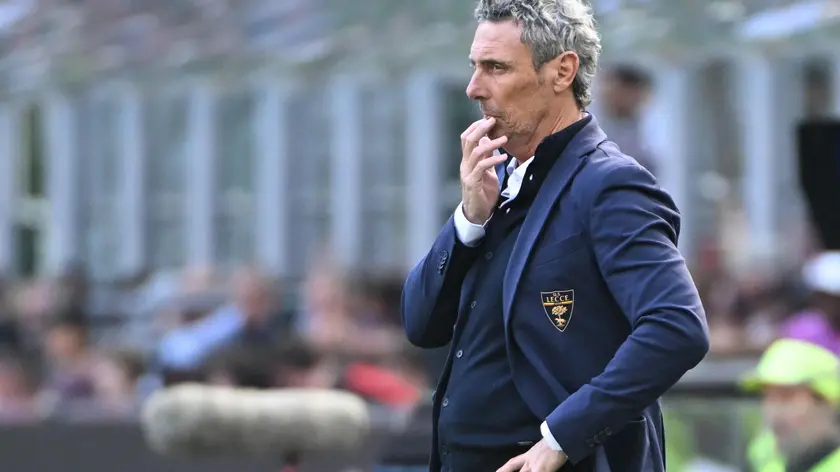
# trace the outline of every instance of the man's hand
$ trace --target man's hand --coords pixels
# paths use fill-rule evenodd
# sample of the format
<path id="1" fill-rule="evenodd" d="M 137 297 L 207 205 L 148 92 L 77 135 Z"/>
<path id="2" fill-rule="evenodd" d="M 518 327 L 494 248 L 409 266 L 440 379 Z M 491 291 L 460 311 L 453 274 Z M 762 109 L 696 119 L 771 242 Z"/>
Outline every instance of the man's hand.
<path id="1" fill-rule="evenodd" d="M 567 457 L 565 453 L 553 450 L 544 440 L 541 440 L 527 452 L 510 460 L 496 472 L 557 472 L 566 463 Z"/>
<path id="2" fill-rule="evenodd" d="M 498 164 L 507 161 L 507 155 L 493 156 L 493 152 L 503 146 L 507 141 L 507 137 L 503 136 L 494 140 L 488 139 L 487 134 L 495 124 L 495 118 L 491 118 L 478 120 L 462 133 L 461 137 L 462 155 L 462 160 L 460 168 L 460 175 L 462 190 L 462 206 L 466 219 L 474 224 L 484 224 L 491 216 L 499 196 L 499 180 L 494 168 Z"/>

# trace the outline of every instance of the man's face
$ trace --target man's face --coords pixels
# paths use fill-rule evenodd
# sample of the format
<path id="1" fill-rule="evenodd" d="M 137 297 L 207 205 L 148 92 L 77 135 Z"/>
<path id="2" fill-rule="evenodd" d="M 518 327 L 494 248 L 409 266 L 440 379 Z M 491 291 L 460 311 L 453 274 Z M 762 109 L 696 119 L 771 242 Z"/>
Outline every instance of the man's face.
<path id="1" fill-rule="evenodd" d="M 52 328 L 47 335 L 46 344 L 46 349 L 49 355 L 55 359 L 64 359 L 74 356 L 83 350 L 85 345 L 84 338 L 79 329 L 72 327 L 60 325 Z"/>
<path id="2" fill-rule="evenodd" d="M 470 51 L 470 63 L 475 69 L 465 93 L 473 100 L 478 101 L 485 118 L 496 117 L 496 124 L 489 137 L 493 139 L 502 136 L 507 136 L 510 143 L 530 138 L 548 111 L 548 104 L 554 95 L 553 85 L 548 81 L 534 68 L 531 51 L 521 40 L 522 28 L 513 20 L 495 22 L 485 21 L 478 25 Z"/>
<path id="3" fill-rule="evenodd" d="M 252 274 L 240 274 L 236 279 L 234 283 L 234 289 L 236 304 L 243 314 L 250 319 L 260 318 L 268 315 L 272 308 L 272 293 L 266 281 Z"/>
<path id="4" fill-rule="evenodd" d="M 610 77 L 606 82 L 604 89 L 604 94 L 611 112 L 618 117 L 634 117 L 647 100 L 648 92 L 645 87 L 626 83 L 615 77 Z"/>
<path id="5" fill-rule="evenodd" d="M 819 441 L 835 423 L 835 413 L 832 407 L 817 398 L 809 388 L 802 386 L 768 386 L 764 388 L 763 403 L 763 409 L 765 417 L 778 440 L 780 448 L 792 453 L 806 448 L 815 441 Z"/>

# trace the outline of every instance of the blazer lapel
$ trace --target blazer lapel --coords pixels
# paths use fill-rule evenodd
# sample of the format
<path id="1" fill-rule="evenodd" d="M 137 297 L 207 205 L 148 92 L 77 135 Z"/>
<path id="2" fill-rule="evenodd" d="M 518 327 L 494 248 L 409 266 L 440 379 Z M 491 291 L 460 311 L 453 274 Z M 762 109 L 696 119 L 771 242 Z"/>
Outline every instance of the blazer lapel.
<path id="1" fill-rule="evenodd" d="M 511 254 L 504 278 L 503 299 L 503 315 L 506 326 L 509 322 L 519 284 L 533 248 L 555 203 L 564 192 L 575 176 L 587 161 L 583 158 L 593 152 L 600 144 L 606 140 L 606 136 L 593 116 L 591 121 L 575 136 L 552 167 L 540 188 L 528 212 Z"/>

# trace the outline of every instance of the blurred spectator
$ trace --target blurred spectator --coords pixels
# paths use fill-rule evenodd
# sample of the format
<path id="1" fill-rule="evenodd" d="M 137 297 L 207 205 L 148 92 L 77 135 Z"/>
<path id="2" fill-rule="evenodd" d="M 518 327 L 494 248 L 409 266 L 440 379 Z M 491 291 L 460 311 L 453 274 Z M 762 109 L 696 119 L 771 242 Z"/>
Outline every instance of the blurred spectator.
<path id="1" fill-rule="evenodd" d="M 214 294 L 198 293 L 189 296 L 190 304 L 188 309 L 180 309 L 180 324 L 163 338 L 158 352 L 159 360 L 166 368 L 184 371 L 199 368 L 215 351 L 234 344 L 270 346 L 288 331 L 291 316 L 282 311 L 282 297 L 267 277 L 253 268 L 244 268 L 235 273 L 232 291 L 233 301 L 218 308 L 211 306 L 197 306 L 192 303 L 210 302 L 215 299 Z"/>
<path id="2" fill-rule="evenodd" d="M 394 355 L 402 349 L 406 342 L 399 319 L 399 306 L 394 281 L 388 278 L 376 279 L 360 274 L 354 277 L 352 281 L 338 276 L 324 266 L 312 273 L 307 283 L 307 307 L 305 323 L 306 337 L 322 351 L 340 356 L 359 357 L 380 360 Z"/>
<path id="3" fill-rule="evenodd" d="M 0 356 L 0 421 L 5 422 L 30 421 L 37 417 L 34 399 L 37 383 L 32 371 L 28 369 L 24 360 L 16 355 L 3 352 Z"/>
<path id="4" fill-rule="evenodd" d="M 780 334 L 785 337 L 807 341 L 827 349 L 836 354 L 840 354 L 840 252 L 836 251 L 822 253 L 809 261 L 803 269 L 802 274 L 805 285 L 811 292 L 813 297 L 810 307 L 793 315 L 788 321 L 781 326 Z"/>
<path id="5" fill-rule="evenodd" d="M 164 370 L 183 372 L 198 370 L 204 361 L 216 350 L 226 345 L 241 326 L 243 320 L 228 306 L 219 307 L 224 301 L 211 294 L 193 295 L 177 296 L 160 307 L 160 315 L 166 317 L 165 324 L 171 325 L 169 332 L 164 335 L 156 353 L 157 361 Z"/>
<path id="6" fill-rule="evenodd" d="M 57 304 L 56 294 L 51 285 L 42 281 L 30 281 L 19 284 L 16 288 L 11 298 L 11 308 L 14 313 L 24 349 L 30 352 L 38 352 L 43 348 L 44 340 L 43 334 L 48 326 L 50 316 L 54 316 L 54 309 Z"/>
<path id="7" fill-rule="evenodd" d="M 84 267 L 77 263 L 74 263 L 69 265 L 59 277 L 56 284 L 56 304 L 61 310 L 67 312 L 62 315 L 66 318 L 73 316 L 81 317 L 78 321 L 82 321 L 90 309 L 89 303 L 90 299 L 90 283 Z"/>
<path id="8" fill-rule="evenodd" d="M 319 261 L 309 272 L 304 283 L 303 292 L 303 306 L 301 315 L 298 319 L 298 329 L 303 336 L 316 344 L 327 345 L 338 343 L 347 317 L 346 313 L 349 309 L 348 293 L 339 271 L 324 261 Z"/>
<path id="9" fill-rule="evenodd" d="M 16 351 L 20 351 L 22 347 L 22 341 L 19 327 L 16 321 L 8 311 L 0 307 L 0 349 L 6 349 Z"/>
<path id="10" fill-rule="evenodd" d="M 755 370 L 743 378 L 742 385 L 746 390 L 760 392 L 763 397 L 763 412 L 765 423 L 770 427 L 753 439 L 748 451 L 749 459 L 754 470 L 785 470 L 789 472 L 823 471 L 835 471 L 840 467 L 840 424 L 837 413 L 840 402 L 840 358 L 832 352 L 812 343 L 800 340 L 784 339 L 775 342 L 765 351 Z"/>
<path id="11" fill-rule="evenodd" d="M 193 267 L 186 269 L 182 275 L 181 282 L 181 292 L 187 294 L 203 293 L 214 290 L 218 284 L 217 275 L 213 268 L 209 267 Z"/>
<path id="12" fill-rule="evenodd" d="M 393 370 L 370 364 L 360 363 L 352 363 L 345 371 L 340 386 L 369 400 L 392 408 L 410 408 L 416 405 L 422 398 L 423 391 L 414 385 L 406 378 Z"/>
<path id="13" fill-rule="evenodd" d="M 208 363 L 209 381 L 215 384 L 259 389 L 280 388 L 333 388 L 336 384 L 336 365 L 326 362 L 326 359 L 304 341 L 296 338 L 287 338 L 273 345 L 237 343 L 217 352 Z"/>
<path id="14" fill-rule="evenodd" d="M 710 331 L 711 350 L 714 355 L 751 355 L 759 353 L 777 337 L 779 324 L 792 312 L 801 309 L 804 305 L 799 270 L 792 275 L 787 271 L 780 271 L 775 267 L 756 264 L 742 274 L 736 274 L 723 265 L 721 253 L 713 243 L 701 248 L 700 257 L 692 272 L 705 308 Z"/>
<path id="15" fill-rule="evenodd" d="M 290 329 L 291 315 L 284 310 L 282 294 L 279 287 L 275 284 L 264 274 L 253 268 L 245 268 L 238 271 L 234 277 L 234 298 L 235 308 L 243 319 L 244 323 L 241 330 L 237 336 L 236 342 L 248 344 L 261 344 L 268 345 L 287 335 Z"/>
<path id="16" fill-rule="evenodd" d="M 304 340 L 296 338 L 285 340 L 282 344 L 277 354 L 276 362 L 278 369 L 278 386 L 289 388 L 335 388 L 337 381 L 337 366 L 326 359 Z"/>
<path id="17" fill-rule="evenodd" d="M 340 385 L 345 388 L 379 404 L 398 409 L 409 409 L 414 407 L 425 398 L 424 394 L 430 390 L 431 382 L 427 375 L 425 359 L 421 350 L 411 347 L 394 356 L 394 360 L 386 366 L 378 365 L 362 362 L 351 363 L 344 372 Z"/>
<path id="18" fill-rule="evenodd" d="M 214 384 L 257 389 L 269 389 L 277 386 L 277 371 L 278 371 L 276 350 L 264 345 L 252 346 L 238 344 L 217 352 L 208 363 L 209 381 Z"/>
<path id="19" fill-rule="evenodd" d="M 50 395 L 51 399 L 59 403 L 78 400 L 86 400 L 94 398 L 96 391 L 95 371 L 97 358 L 88 342 L 88 328 L 86 324 L 74 318 L 66 318 L 60 317 L 53 321 L 46 334 L 46 357 L 48 371 L 45 386 L 45 393 Z"/>
<path id="20" fill-rule="evenodd" d="M 119 415 L 128 415 L 136 413 L 141 400 L 150 392 L 145 391 L 141 382 L 146 371 L 146 364 L 141 354 L 132 351 L 120 350 L 105 355 L 99 363 L 94 368 L 95 375 L 94 380 L 98 406 L 109 413 Z"/>
<path id="21" fill-rule="evenodd" d="M 643 108 L 649 97 L 652 86 L 652 80 L 648 74 L 638 67 L 627 65 L 617 65 L 606 74 L 603 89 L 603 109 L 598 119 L 600 124 L 607 134 L 621 149 L 625 153 L 633 157 L 642 165 L 651 172 L 655 174 L 657 170 L 656 162 L 643 139 L 641 131 Z"/>
<path id="22" fill-rule="evenodd" d="M 21 352 L 24 346 L 23 335 L 19 324 L 12 309 L 9 291 L 5 280 L 0 279 L 0 349 L 7 351 Z"/>

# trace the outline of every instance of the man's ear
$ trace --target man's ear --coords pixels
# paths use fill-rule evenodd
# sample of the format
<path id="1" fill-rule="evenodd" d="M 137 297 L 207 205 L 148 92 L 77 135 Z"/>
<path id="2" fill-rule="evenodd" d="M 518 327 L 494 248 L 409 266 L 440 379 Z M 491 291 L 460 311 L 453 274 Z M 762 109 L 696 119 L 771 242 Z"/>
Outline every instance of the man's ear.
<path id="1" fill-rule="evenodd" d="M 570 88 L 578 71 L 579 65 L 579 58 L 576 53 L 569 51 L 561 54 L 548 63 L 552 72 L 552 82 L 555 93 L 559 93 Z"/>

